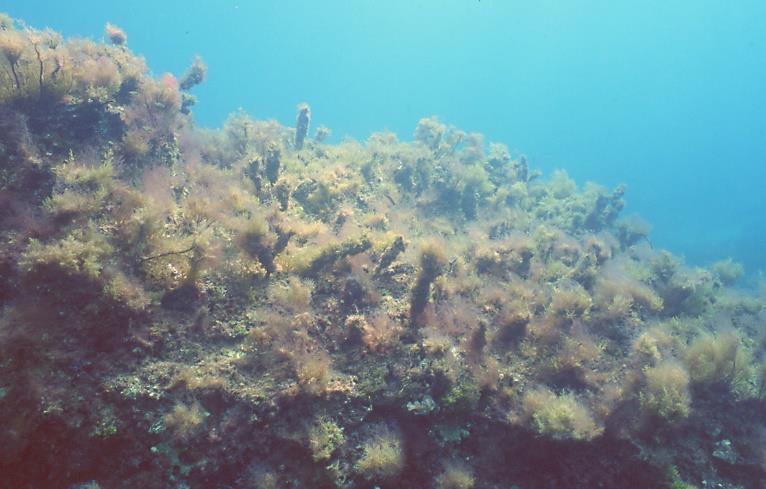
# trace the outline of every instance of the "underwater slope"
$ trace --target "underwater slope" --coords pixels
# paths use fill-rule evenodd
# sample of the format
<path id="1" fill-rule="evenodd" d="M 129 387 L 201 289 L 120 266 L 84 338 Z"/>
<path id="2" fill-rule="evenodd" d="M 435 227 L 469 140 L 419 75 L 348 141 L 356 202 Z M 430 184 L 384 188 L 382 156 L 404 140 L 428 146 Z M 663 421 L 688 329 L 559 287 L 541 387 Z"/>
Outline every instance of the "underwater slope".
<path id="1" fill-rule="evenodd" d="M 668 252 L 653 249 L 640 219 L 620 219 L 624 189 L 579 188 L 562 172 L 545 179 L 505 148 L 427 117 L 418 122 L 412 143 L 383 132 L 364 142 L 323 143 L 329 129 L 310 130 L 310 107 L 300 105 L 295 129 L 235 113 L 219 132 L 194 128 L 190 90 L 204 79 L 205 66 L 197 59 L 183 76 L 150 77 L 142 60 L 126 48 L 127 37 L 117 26 L 106 26 L 111 45 L 63 39 L 54 32 L 23 28 L 6 17 L 0 18 L 0 307 L 0 485 L 7 488 L 232 487 L 576 488 L 581 487 L 762 487 L 766 481 L 766 381 L 763 298 L 732 289 L 743 270 L 729 260 L 707 269 L 689 268 Z"/>

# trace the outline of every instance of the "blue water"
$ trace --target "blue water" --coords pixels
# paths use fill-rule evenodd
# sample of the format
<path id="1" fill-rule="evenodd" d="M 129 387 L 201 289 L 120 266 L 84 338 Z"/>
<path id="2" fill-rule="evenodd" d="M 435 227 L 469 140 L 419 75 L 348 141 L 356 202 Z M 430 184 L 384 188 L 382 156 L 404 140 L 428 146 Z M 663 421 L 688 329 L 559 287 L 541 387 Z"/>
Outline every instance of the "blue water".
<path id="1" fill-rule="evenodd" d="M 685 256 L 688 262 L 703 264 L 728 255 L 745 263 L 750 273 L 766 268 L 766 121 L 766 3 L 761 0 L 713 1 L 708 0 L 623 2 L 586 0 L 384 0 L 128 1 L 124 2 L 82 1 L 2 0 L 0 8 L 36 27 L 49 26 L 70 35 L 100 38 L 106 20 L 126 29 L 130 47 L 146 57 L 153 71 L 181 73 L 198 52 L 210 67 L 208 82 L 195 90 L 201 101 L 194 111 L 200 125 L 218 127 L 229 113 L 241 107 L 257 118 L 273 118 L 292 125 L 297 102 L 310 102 L 316 124 L 329 125 L 336 141 L 347 135 L 364 140 L 371 132 L 388 129 L 408 140 L 419 117 L 433 115 L 467 130 L 484 133 L 489 141 L 503 142 L 546 172 L 564 167 L 578 182 L 593 181 L 609 186 L 627 183 L 628 213 L 639 213 L 653 225 L 653 243 Z"/>

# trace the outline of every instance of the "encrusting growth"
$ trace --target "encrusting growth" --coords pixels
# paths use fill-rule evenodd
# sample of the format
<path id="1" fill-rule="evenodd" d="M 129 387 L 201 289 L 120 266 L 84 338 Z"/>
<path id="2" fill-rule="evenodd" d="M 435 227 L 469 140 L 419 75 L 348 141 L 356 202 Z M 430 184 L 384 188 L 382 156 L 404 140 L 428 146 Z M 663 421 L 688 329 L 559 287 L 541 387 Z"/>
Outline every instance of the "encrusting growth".
<path id="1" fill-rule="evenodd" d="M 429 300 L 431 285 L 436 278 L 443 273 L 443 269 L 447 262 L 447 259 L 439 245 L 434 242 L 426 242 L 421 246 L 420 255 L 420 268 L 411 292 L 410 307 L 410 320 L 411 324 L 415 325 Z"/>
<path id="2" fill-rule="evenodd" d="M 199 56 L 195 57 L 191 66 L 179 80 L 179 88 L 182 90 L 188 90 L 197 85 L 201 84 L 205 79 L 207 72 L 207 67 L 201 58 Z"/>
<path id="3" fill-rule="evenodd" d="M 12 487 L 226 487 L 231 489 L 288 487 L 438 489 L 509 487 L 568 489 L 629 485 L 633 489 L 650 489 L 706 480 L 722 487 L 766 487 L 762 440 L 766 429 L 765 297 L 746 291 L 742 267 L 729 260 L 698 268 L 652 246 L 647 225 L 620 217 L 624 190 L 578 185 L 562 171 L 543 179 L 525 157 L 431 117 L 418 122 L 412 142 L 383 131 L 365 140 L 326 144 L 330 130 L 321 125 L 309 140 L 310 108 L 301 104 L 293 127 L 236 113 L 217 131 L 195 126 L 188 91 L 204 80 L 207 69 L 198 57 L 184 76 L 151 75 L 144 60 L 127 49 L 124 31 L 108 24 L 104 42 L 63 39 L 50 30 L 37 31 L 0 13 L 0 421 L 0 472 Z"/>
<path id="4" fill-rule="evenodd" d="M 107 23 L 105 27 L 105 33 L 110 42 L 116 46 L 122 46 L 127 44 L 127 35 L 124 30 L 117 26 L 110 23 Z"/>
<path id="5" fill-rule="evenodd" d="M 304 142 L 309 130 L 311 117 L 310 105 L 303 103 L 298 105 L 298 113 L 296 121 L 295 138 L 295 148 L 299 150 L 303 148 Z"/>

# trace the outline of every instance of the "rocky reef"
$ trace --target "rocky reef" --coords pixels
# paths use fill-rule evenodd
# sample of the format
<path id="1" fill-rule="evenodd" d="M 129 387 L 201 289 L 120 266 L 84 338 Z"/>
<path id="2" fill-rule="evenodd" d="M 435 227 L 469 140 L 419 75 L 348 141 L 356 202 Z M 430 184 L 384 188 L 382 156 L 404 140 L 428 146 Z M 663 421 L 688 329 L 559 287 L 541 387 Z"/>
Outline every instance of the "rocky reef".
<path id="1" fill-rule="evenodd" d="M 295 128 L 234 113 L 220 130 L 199 130 L 192 121 L 193 87 L 204 80 L 206 68 L 197 58 L 183 77 L 150 75 L 143 60 L 127 49 L 127 34 L 108 24 L 109 45 L 36 30 L 0 15 L 0 349 L 0 487 L 15 488 L 522 488 L 754 488 L 766 485 L 766 312 L 763 294 L 736 288 L 743 269 L 729 259 L 701 269 L 651 245 L 647 224 L 621 215 L 625 188 L 578 187 L 563 171 L 544 179 L 522 156 L 430 117 L 417 122 L 412 142 L 379 132 L 364 142 L 325 143 L 327 127 L 309 135 L 310 107 L 301 104 Z"/>

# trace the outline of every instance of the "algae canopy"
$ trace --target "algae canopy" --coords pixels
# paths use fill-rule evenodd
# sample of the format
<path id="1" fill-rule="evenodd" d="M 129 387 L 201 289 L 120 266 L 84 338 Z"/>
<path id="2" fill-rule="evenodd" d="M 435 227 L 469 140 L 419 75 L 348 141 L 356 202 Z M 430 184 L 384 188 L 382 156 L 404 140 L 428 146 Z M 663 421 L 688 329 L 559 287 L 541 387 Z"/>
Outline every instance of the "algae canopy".
<path id="1" fill-rule="evenodd" d="M 232 114 L 220 130 L 202 130 L 193 123 L 194 88 L 206 79 L 204 60 L 195 58 L 186 74 L 153 76 L 128 46 L 128 34 L 108 23 L 104 43 L 64 38 L 52 30 L 37 30 L 3 15 L 0 28 L 0 488 L 591 488 L 754 488 L 766 485 L 766 348 L 764 295 L 736 288 L 743 267 L 725 258 L 708 268 L 690 267 L 672 253 L 653 248 L 645 221 L 622 217 L 625 188 L 579 187 L 563 172 L 542 176 L 524 156 L 428 116 L 416 122 L 411 142 L 382 131 L 365 140 L 327 144 L 328 128 L 314 124 L 309 104 L 297 106 L 294 126 L 254 119 L 242 111 Z"/>

